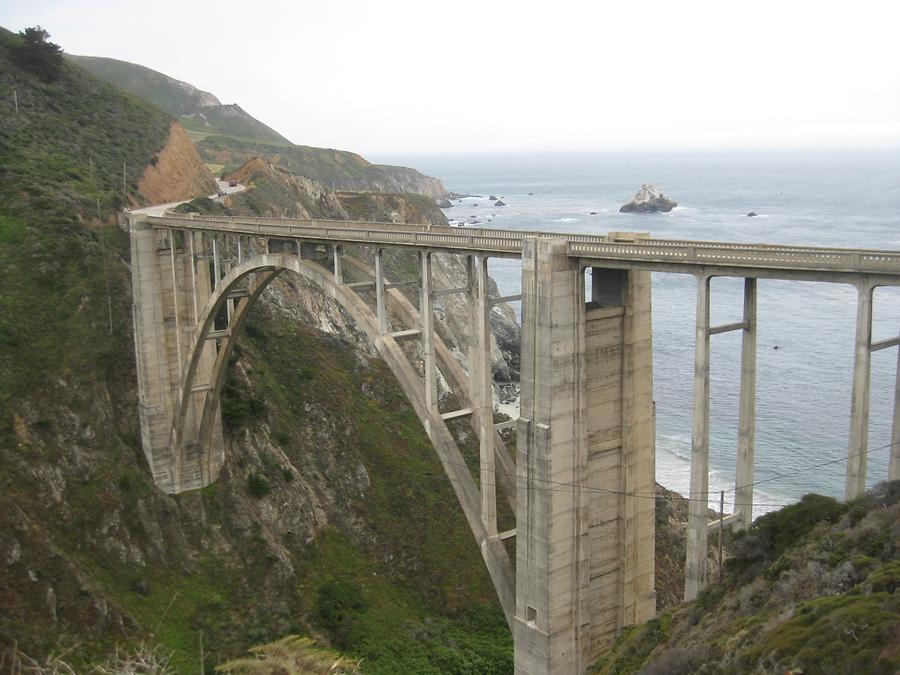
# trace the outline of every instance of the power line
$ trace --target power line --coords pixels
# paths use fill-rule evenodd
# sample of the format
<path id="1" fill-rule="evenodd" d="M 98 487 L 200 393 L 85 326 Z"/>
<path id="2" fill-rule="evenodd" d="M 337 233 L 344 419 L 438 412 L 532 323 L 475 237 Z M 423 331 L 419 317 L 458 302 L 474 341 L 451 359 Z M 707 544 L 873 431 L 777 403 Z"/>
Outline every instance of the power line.
<path id="1" fill-rule="evenodd" d="M 585 485 L 580 483 L 554 480 L 544 478 L 532 479 L 557 487 L 537 487 L 547 492 L 568 492 L 576 488 L 589 493 L 598 493 L 614 496 L 619 496 L 666 501 L 668 497 L 653 494 L 624 491 Z M 792 472 L 754 482 L 743 487 L 769 482 L 831 464 L 845 461 L 851 457 L 861 453 L 854 453 L 843 457 L 814 465 Z M 725 501 L 728 506 L 781 507 L 787 506 L 791 503 L 747 502 L 739 502 Z M 723 491 L 707 491 L 698 493 L 688 492 L 688 495 L 708 495 L 705 497 L 679 495 L 686 501 L 709 502 L 708 496 Z M 495 473 L 517 479 L 528 479 L 528 477 L 519 473 L 505 472 L 495 466 Z M 301 418 L 289 412 L 278 410 L 277 414 L 290 418 L 297 422 L 305 422 Z M 450 466 L 460 466 L 472 470 L 468 463 L 445 460 Z M 892 447 L 893 442 L 870 450 L 874 452 Z M 241 392 L 238 388 L 223 382 L 223 386 L 234 391 Z M 282 372 L 302 372 L 297 369 L 290 369 Z M 724 492 L 732 492 L 737 488 L 732 488 Z M 504 487 L 494 483 L 493 487 Z"/>

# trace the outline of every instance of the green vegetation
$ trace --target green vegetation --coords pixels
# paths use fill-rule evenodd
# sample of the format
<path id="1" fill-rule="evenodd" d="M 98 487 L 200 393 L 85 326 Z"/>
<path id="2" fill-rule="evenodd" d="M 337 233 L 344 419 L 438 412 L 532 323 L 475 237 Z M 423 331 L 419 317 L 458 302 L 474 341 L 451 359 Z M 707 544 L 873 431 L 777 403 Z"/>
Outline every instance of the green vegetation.
<path id="1" fill-rule="evenodd" d="M 216 667 L 216 672 L 235 673 L 242 675 L 351 675 L 359 672 L 359 662 L 343 657 L 336 653 L 322 648 L 309 638 L 297 636 L 288 636 L 277 641 L 250 649 L 253 657 L 234 660 Z"/>
<path id="2" fill-rule="evenodd" d="M 63 62 L 62 51 L 58 45 L 49 41 L 49 33 L 40 27 L 41 26 L 27 28 L 18 34 L 18 40 L 12 43 L 11 52 L 17 65 L 24 70 L 35 75 L 44 82 L 52 82 L 59 78 Z"/>
<path id="3" fill-rule="evenodd" d="M 196 143 L 197 148 L 205 162 L 225 164 L 223 175 L 235 170 L 253 157 L 262 157 L 287 172 L 315 180 L 329 187 L 348 190 L 370 190 L 382 192 L 424 192 L 433 198 L 440 189 L 437 182 L 412 169 L 372 164 L 356 153 L 339 150 L 299 145 L 285 146 L 264 141 L 241 138 L 220 134 L 211 134 Z"/>
<path id="4" fill-rule="evenodd" d="M 164 114 L 63 62 L 59 77 L 51 83 L 18 66 L 12 55 L 20 38 L 0 28 L 0 267 L 4 287 L 0 297 L 0 428 L 9 424 L 11 401 L 61 376 L 80 377 L 124 367 L 133 359 L 128 335 L 130 315 L 126 271 L 118 262 L 120 255 L 127 254 L 127 237 L 113 225 L 113 209 L 122 205 L 122 166 L 126 164 L 129 192 L 145 167 L 166 142 L 169 122 Z M 11 92 L 15 88 L 20 109 L 15 113 Z"/>
<path id="5" fill-rule="evenodd" d="M 123 205 L 123 166 L 128 198 L 136 199 L 136 184 L 145 167 L 163 147 L 168 136 L 170 119 L 165 113 L 140 100 L 123 93 L 70 64 L 62 63 L 58 79 L 47 83 L 18 65 L 13 55 L 20 38 L 0 27 L 0 213 L 18 216 L 28 224 L 43 227 L 63 225 L 72 237 L 92 237 L 81 225 L 87 220 L 111 221 L 113 212 Z M 14 109 L 13 90 L 17 94 L 18 112 Z"/>
<path id="6" fill-rule="evenodd" d="M 158 492 L 141 450 L 133 355 L 127 236 L 117 225 L 114 209 L 122 207 L 122 167 L 129 199 L 137 199 L 136 180 L 166 142 L 170 121 L 165 113 L 98 80 L 66 60 L 56 81 L 45 82 L 12 61 L 16 35 L 0 30 L 0 408 L 0 606 L 0 650 L 16 642 L 24 652 L 37 656 L 62 653 L 78 673 L 145 641 L 171 654 L 171 668 L 180 673 L 198 672 L 201 642 L 207 671 L 251 647 L 287 635 L 332 632 L 374 672 L 397 672 L 401 663 L 449 663 L 444 672 L 504 672 L 483 663 L 511 665 L 511 640 L 491 584 L 461 512 L 453 507 L 453 492 L 408 401 L 384 364 L 362 356 L 347 344 L 260 308 L 251 317 L 226 384 L 225 411 L 228 455 L 220 480 L 202 490 L 173 497 Z M 346 603 L 336 624 L 318 590 L 357 587 L 364 604 Z M 19 112 L 13 110 L 12 90 L 18 92 Z"/>
<path id="7" fill-rule="evenodd" d="M 290 144 L 288 140 L 235 105 L 222 105 L 216 97 L 195 87 L 143 66 L 110 58 L 86 56 L 67 55 L 69 59 L 98 78 L 108 82 L 120 89 L 142 98 L 176 118 L 187 129 L 208 134 L 212 133 L 283 145 Z"/>
<path id="8" fill-rule="evenodd" d="M 820 523 L 835 523 L 847 510 L 847 505 L 838 502 L 833 498 L 815 494 L 807 494 L 799 502 L 766 514 L 755 520 L 751 527 L 745 531 L 737 533 L 733 540 L 734 556 L 728 563 L 730 571 L 742 579 L 751 578 L 762 571 L 764 566 L 777 560 L 789 547 L 801 544 L 806 536 Z M 765 571 L 772 578 L 777 578 L 780 569 L 777 564 Z"/>
<path id="9" fill-rule="evenodd" d="M 324 455 L 337 456 L 345 466 L 360 462 L 366 467 L 370 486 L 347 505 L 379 542 L 377 551 L 359 545 L 346 533 L 332 527 L 319 533 L 313 545 L 297 558 L 297 600 L 312 626 L 348 655 L 362 658 L 364 672 L 511 672 L 511 636 L 461 512 L 446 505 L 455 503 L 452 491 L 413 410 L 382 361 L 361 362 L 351 347 L 340 340 L 320 338 L 312 328 L 259 308 L 251 311 L 235 368 L 247 372 L 247 386 L 266 402 L 267 414 L 255 424 L 266 424 L 293 466 L 302 467 Z M 336 421 L 350 440 L 331 447 L 303 440 L 310 430 Z M 261 459 L 259 471 L 272 486 L 285 485 L 282 464 Z M 245 395 L 238 386 L 224 390 L 225 397 Z M 390 562 L 379 560 L 378 551 L 395 551 Z"/>
<path id="10" fill-rule="evenodd" d="M 329 187 L 390 192 L 422 192 L 433 198 L 443 191 L 437 182 L 410 168 L 371 164 L 359 155 L 351 152 L 291 144 L 286 138 L 248 114 L 237 105 L 222 105 L 215 96 L 163 74 L 138 65 L 107 58 L 69 55 L 68 58 L 96 76 L 157 106 L 175 117 L 191 132 L 201 156 L 206 163 L 224 165 L 223 175 L 238 168 L 253 157 L 263 157 L 288 172 L 315 180 Z"/>
<path id="11" fill-rule="evenodd" d="M 847 506 L 822 495 L 807 495 L 798 503 L 757 519 L 747 532 L 736 535 L 724 583 L 711 585 L 694 603 L 671 609 L 644 626 L 629 628 L 597 662 L 593 672 L 605 674 L 638 672 L 651 674 L 775 672 L 896 673 L 900 667 L 900 565 L 900 544 L 895 531 L 900 518 L 900 481 L 884 484 Z"/>
<path id="12" fill-rule="evenodd" d="M 852 591 L 848 595 L 822 597 L 798 605 L 792 618 L 780 625 L 777 630 L 768 631 L 759 643 L 741 654 L 739 662 L 748 666 L 765 661 L 801 668 L 806 672 L 839 672 L 847 674 L 892 675 L 900 665 L 900 625 L 900 596 L 883 592 L 864 595 Z"/>

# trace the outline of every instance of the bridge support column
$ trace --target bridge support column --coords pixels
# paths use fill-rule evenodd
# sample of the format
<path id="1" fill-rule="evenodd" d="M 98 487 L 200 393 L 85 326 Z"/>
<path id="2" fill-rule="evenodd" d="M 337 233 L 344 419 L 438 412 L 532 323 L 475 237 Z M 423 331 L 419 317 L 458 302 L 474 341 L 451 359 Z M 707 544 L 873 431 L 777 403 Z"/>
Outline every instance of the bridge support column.
<path id="1" fill-rule="evenodd" d="M 478 290 L 476 274 L 476 260 L 474 255 L 466 255 L 466 261 L 467 283 L 466 287 L 467 307 L 467 360 L 469 380 L 469 398 L 474 405 L 478 405 L 480 390 L 479 380 L 477 370 L 479 361 L 478 350 Z"/>
<path id="2" fill-rule="evenodd" d="M 491 352 L 490 304 L 489 291 L 488 256 L 479 256 L 474 274 L 477 280 L 477 301 L 475 333 L 476 337 L 475 357 L 477 382 L 475 386 L 477 393 L 476 401 L 479 408 L 480 466 L 480 480 L 482 520 L 489 536 L 497 534 L 496 511 L 496 480 L 494 445 L 494 422 Z"/>
<path id="3" fill-rule="evenodd" d="M 848 444 L 848 459 L 844 495 L 846 501 L 861 495 L 865 491 L 869 416 L 869 407 L 872 319 L 872 286 L 862 281 L 858 287 L 857 313 L 849 439 Z"/>
<path id="4" fill-rule="evenodd" d="M 432 415 L 438 415 L 437 372 L 434 336 L 432 254 L 426 251 L 420 251 L 419 256 L 421 277 L 420 300 L 419 310 L 422 347 L 424 355 L 424 382 L 425 394 L 424 398 L 426 407 Z"/>
<path id="5" fill-rule="evenodd" d="M 695 352 L 691 470 L 685 575 L 685 600 L 689 601 L 695 599 L 706 583 L 706 568 L 707 544 L 709 456 L 709 352 L 710 305 L 709 300 L 710 276 L 698 275 L 697 282 Z"/>
<path id="6" fill-rule="evenodd" d="M 517 674 L 581 673 L 625 624 L 649 620 L 655 613 L 654 572 L 654 446 L 649 273 L 620 270 L 595 270 L 595 300 L 586 307 L 581 262 L 568 256 L 565 242 L 527 237 L 523 243 L 523 312 L 521 417 L 518 426 L 515 659 Z"/>
<path id="7" fill-rule="evenodd" d="M 376 294 L 376 314 L 379 334 L 383 335 L 388 332 L 388 326 L 385 293 L 384 265 L 382 248 L 377 248 L 375 254 L 375 272 Z"/>
<path id="8" fill-rule="evenodd" d="M 335 283 L 338 284 L 343 284 L 343 246 L 339 244 L 333 244 L 333 264 Z"/>
<path id="9" fill-rule="evenodd" d="M 753 278 L 745 278 L 742 343 L 738 438 L 735 486 L 735 529 L 748 527 L 752 521 L 755 438 L 755 402 L 756 388 L 757 280 Z"/>
<path id="10" fill-rule="evenodd" d="M 891 438 L 891 443 L 889 463 L 888 480 L 900 480 L 900 347 L 898 347 L 898 351 L 897 370 L 895 378 L 895 396 Z"/>

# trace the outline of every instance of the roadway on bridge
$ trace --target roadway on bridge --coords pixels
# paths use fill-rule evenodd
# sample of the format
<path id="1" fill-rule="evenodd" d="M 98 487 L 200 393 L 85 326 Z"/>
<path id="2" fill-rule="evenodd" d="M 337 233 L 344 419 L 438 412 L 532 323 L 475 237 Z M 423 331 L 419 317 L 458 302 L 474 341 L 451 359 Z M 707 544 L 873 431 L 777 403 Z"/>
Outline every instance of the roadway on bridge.
<path id="1" fill-rule="evenodd" d="M 153 216 L 164 216 L 168 210 L 173 209 L 179 205 L 187 202 L 191 200 L 183 200 L 169 203 L 149 206 L 137 209 L 133 209 L 128 212 Z M 209 196 L 209 198 L 223 203 L 225 197 L 245 191 L 248 187 L 239 183 L 235 186 L 230 186 L 229 181 L 217 180 L 219 191 L 225 194 L 221 194 L 217 193 Z"/>

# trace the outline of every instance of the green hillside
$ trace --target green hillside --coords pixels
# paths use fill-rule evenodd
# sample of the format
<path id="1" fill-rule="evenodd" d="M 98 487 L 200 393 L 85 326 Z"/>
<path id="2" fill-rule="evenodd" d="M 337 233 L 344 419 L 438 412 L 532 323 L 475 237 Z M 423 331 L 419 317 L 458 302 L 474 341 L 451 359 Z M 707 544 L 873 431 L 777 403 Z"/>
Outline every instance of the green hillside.
<path id="1" fill-rule="evenodd" d="M 759 517 L 747 531 L 734 536 L 722 583 L 712 583 L 696 601 L 665 611 L 647 625 L 626 629 L 613 648 L 599 660 L 592 672 L 604 675 L 639 672 L 648 675 L 690 675 L 694 673 L 832 673 L 868 675 L 893 675 L 900 671 L 900 481 L 885 483 L 847 505 L 830 498 L 810 493 L 798 503 Z"/>
<path id="2" fill-rule="evenodd" d="M 223 399 L 228 457 L 220 480 L 206 489 L 174 497 L 161 494 L 152 483 L 140 444 L 131 320 L 128 236 L 118 225 L 123 161 L 128 192 L 165 142 L 170 116 L 136 97 L 117 90 L 67 61 L 45 83 L 13 57 L 19 38 L 4 30 L 0 36 L 0 489 L 0 661 L 13 646 L 38 659 L 60 653 L 78 673 L 143 641 L 162 646 L 180 674 L 199 672 L 201 643 L 207 670 L 253 645 L 293 633 L 309 635 L 364 659 L 367 673 L 511 672 L 511 639 L 478 551 L 439 463 L 411 407 L 383 362 L 309 326 L 321 317 L 260 306 L 238 344 Z"/>
<path id="3" fill-rule="evenodd" d="M 434 198 L 442 197 L 447 193 L 439 180 L 426 176 L 411 168 L 372 164 L 356 153 L 346 151 L 292 144 L 282 136 L 246 113 L 236 104 L 222 105 L 216 97 L 193 86 L 139 65 L 108 58 L 81 56 L 67 57 L 97 76 L 124 90 L 139 96 L 173 115 L 191 132 L 200 155 L 209 165 L 224 165 L 223 173 L 234 170 L 253 157 L 262 157 L 285 170 L 340 189 L 419 194 Z"/>
<path id="4" fill-rule="evenodd" d="M 289 144 L 288 140 L 235 105 L 224 105 L 212 94 L 202 91 L 191 85 L 140 65 L 109 58 L 77 55 L 66 55 L 70 60 L 99 78 L 109 82 L 121 89 L 147 100 L 179 120 L 186 129 L 201 134 L 218 134 L 276 145 Z"/>

